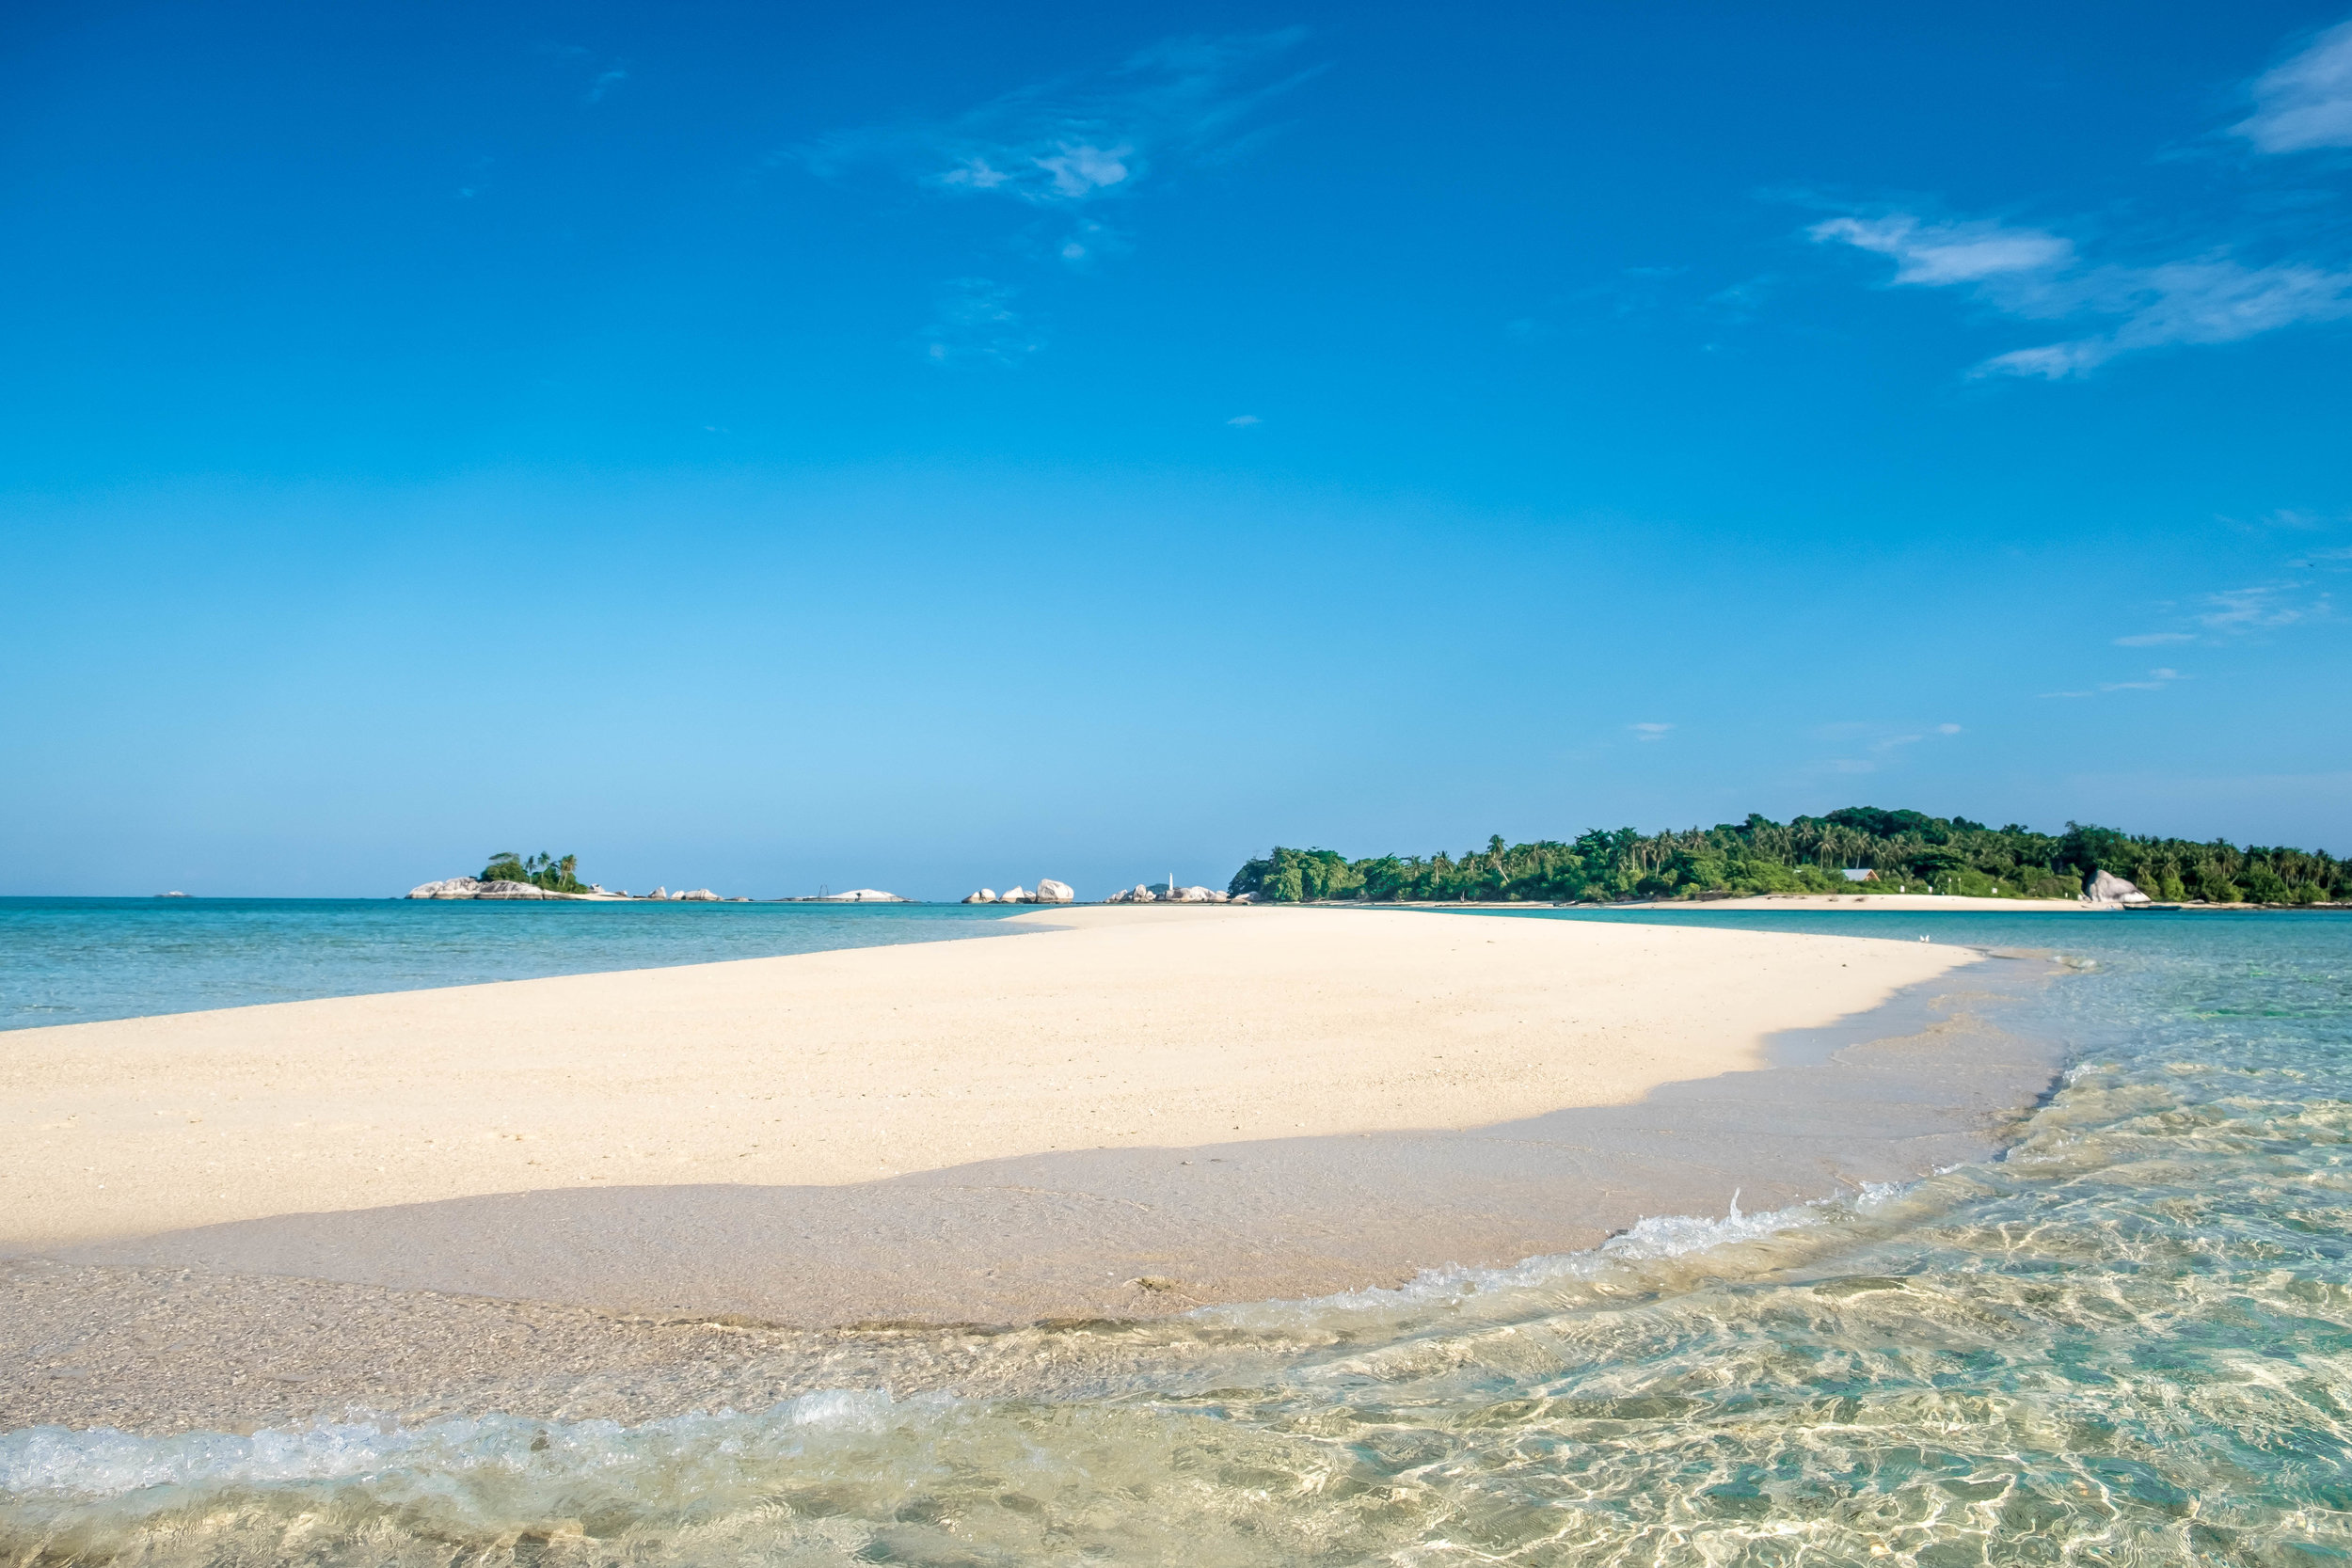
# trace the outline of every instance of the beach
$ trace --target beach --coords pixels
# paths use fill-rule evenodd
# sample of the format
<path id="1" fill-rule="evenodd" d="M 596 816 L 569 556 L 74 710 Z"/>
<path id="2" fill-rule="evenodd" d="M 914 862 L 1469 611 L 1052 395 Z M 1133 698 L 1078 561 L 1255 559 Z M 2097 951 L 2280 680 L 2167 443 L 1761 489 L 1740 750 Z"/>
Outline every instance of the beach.
<path id="1" fill-rule="evenodd" d="M 2067 1539 L 2171 1540 L 2189 1497 L 2218 1539 L 2262 1547 L 2341 1539 L 2320 1517 L 2342 1449 L 2314 1394 L 2341 1329 L 2343 1201 L 2324 1174 L 2344 1135 L 2346 929 L 2335 917 L 1791 911 L 1458 913 L 1232 911 L 1268 974 L 1398 1004 L 1442 981 L 1462 1011 L 1426 1055 L 1510 1017 L 1572 1049 L 1617 985 L 1626 1038 L 1694 1011 L 1748 1030 L 1657 1068 L 1729 1069 L 1505 1121 L 1053 1148 L 830 1183 L 580 1181 L 431 1200 L 282 1211 L 0 1257 L 0 1539 L 18 1554 L 193 1560 L 436 1560 L 452 1547 L 548 1560 L 1053 1560 L 1075 1543 L 1119 1560 L 1371 1560 L 1471 1535 L 1486 1547 L 1751 1538 L 1769 1486 L 1840 1560 L 1996 1532 L 2012 1505 Z M 1216 1017 L 1216 930 L 1177 909 L 1122 924 L 1141 958 L 1056 930 L 898 947 L 898 1006 L 929 995 L 910 975 L 974 963 L 1061 988 L 1135 964 L 1188 992 L 1161 1006 L 1194 1020 Z M 680 970 L 698 991 L 808 998 L 826 965 L 879 961 L 870 949 Z M 1859 951 L 1873 987 L 1775 1019 L 1750 993 L 1764 983 L 1848 984 Z M 479 1094 L 533 1036 L 517 1011 L 454 1073 Z M 439 994 L 535 997 L 532 1017 L 584 1031 L 568 979 Z M 106 1030 L 0 1034 L 10 1079 Z M 1382 974 L 1299 968 L 1320 927 L 1367 944 Z M 2247 1433 L 2290 1433 L 2315 1457 L 2249 1481 Z M 234 1063 L 233 1033 L 186 1014 L 147 1023 L 215 1031 L 181 1069 Z M 369 996 L 365 1007 L 239 1009 L 247 1028 L 305 1011 L 329 1020 L 399 1000 Z M 670 1052 L 682 1079 L 711 1017 L 687 1014 Z M 1546 974 L 1591 1009 L 1543 1011 Z"/>
<path id="2" fill-rule="evenodd" d="M 1784 1207 L 1983 1156 L 2056 1070 L 2047 1043 L 2010 1038 L 1981 1016 L 2046 968 L 1943 942 L 1412 911 L 1149 908 L 1045 910 L 1017 917 L 1023 934 L 295 1003 L 9 1033 L 0 1103 L 0 1285 L 21 1372 L 0 1383 L 0 1418 L 153 1427 L 282 1420 L 319 1409 L 558 1408 L 642 1420 L 707 1389 L 676 1370 L 749 1357 L 767 1394 L 807 1386 L 874 1326 L 1150 1320 L 1203 1307 L 1393 1288 L 1431 1268 L 1492 1268 L 1591 1247 L 1650 1216 Z M 950 1375 L 928 1352 L 882 1380 L 903 1388 Z"/>
<path id="3" fill-rule="evenodd" d="M 264 1216 L 607 1184 L 837 1185 L 1015 1156 L 1493 1124 L 1569 1107 L 1630 1103 L 1661 1085 L 1760 1066 L 1768 1034 L 1830 1022 L 1971 961 L 1974 954 L 1925 944 L 1478 919 L 1417 912 L 1150 908 L 1037 911 L 1030 935 L 297 1003 L 15 1033 L 0 1108 L 0 1245 L 15 1251 L 78 1245 Z"/>

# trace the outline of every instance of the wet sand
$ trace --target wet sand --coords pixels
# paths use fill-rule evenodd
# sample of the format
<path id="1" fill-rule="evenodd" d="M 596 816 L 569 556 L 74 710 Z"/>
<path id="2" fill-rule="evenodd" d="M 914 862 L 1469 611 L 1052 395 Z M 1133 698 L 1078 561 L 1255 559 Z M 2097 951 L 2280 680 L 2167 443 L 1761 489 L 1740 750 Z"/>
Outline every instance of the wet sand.
<path id="1" fill-rule="evenodd" d="M 742 1408 L 823 1386 L 1042 1393 L 1041 1380 L 1084 1381 L 1090 1362 L 1137 1354 L 1114 1329 L 912 1326 L 1145 1319 L 1194 1307 L 1401 1283 L 1430 1265 L 1495 1266 L 1586 1246 L 1648 1214 L 1724 1212 L 1736 1187 L 1750 1212 L 1988 1154 L 2057 1070 L 2057 1046 L 2000 1031 L 2005 997 L 2042 982 L 2042 964 L 1994 961 L 1914 984 L 1880 1010 L 1764 1037 L 1740 1070 L 1661 1085 L 1629 1104 L 1573 1107 L 1489 1126 L 1028 1154 L 863 1183 L 791 1187 L 703 1184 L 539 1192 L 231 1223 L 0 1263 L 0 1428 L 46 1421 L 152 1429 L 284 1422 L 357 1407 L 411 1418 L 458 1409 L 632 1420 L 727 1402 Z"/>

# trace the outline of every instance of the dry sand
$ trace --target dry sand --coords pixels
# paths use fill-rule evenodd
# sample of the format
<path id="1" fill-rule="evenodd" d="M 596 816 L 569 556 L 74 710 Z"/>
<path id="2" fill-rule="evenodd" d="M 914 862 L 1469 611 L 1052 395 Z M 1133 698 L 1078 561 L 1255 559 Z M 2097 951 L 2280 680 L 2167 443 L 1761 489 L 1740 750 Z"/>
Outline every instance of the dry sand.
<path id="1" fill-rule="evenodd" d="M 318 1001 L 25 1031 L 0 1036 L 0 1252 L 41 1251 L 234 1221 L 532 1191 L 699 1184 L 834 1186 L 1057 1151 L 1183 1147 L 1349 1133 L 1484 1127 L 1569 1108 L 1633 1104 L 1662 1085 L 1763 1066 L 1768 1034 L 1831 1023 L 1976 958 L 1959 947 L 1803 935 L 1392 911 L 1121 908 L 1038 911 L 1024 935 Z"/>

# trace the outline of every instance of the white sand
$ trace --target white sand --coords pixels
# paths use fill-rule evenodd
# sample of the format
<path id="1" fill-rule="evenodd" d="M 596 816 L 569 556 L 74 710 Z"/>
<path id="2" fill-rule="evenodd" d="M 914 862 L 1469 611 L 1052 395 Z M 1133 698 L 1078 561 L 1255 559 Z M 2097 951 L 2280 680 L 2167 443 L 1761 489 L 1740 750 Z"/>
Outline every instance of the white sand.
<path id="1" fill-rule="evenodd" d="M 19 1251 L 246 1218 L 589 1184 L 844 1183 L 1000 1157 L 1086 1148 L 1194 1145 L 1279 1136 L 1486 1125 L 1562 1108 L 1634 1102 L 1658 1085 L 1757 1066 L 1769 1033 L 1830 1022 L 1973 958 L 1954 946 L 1816 936 L 1377 911 L 1150 908 L 1045 911 L 1014 919 L 1046 928 L 1032 934 L 308 1002 L 0 1035 L 0 1245 Z"/>

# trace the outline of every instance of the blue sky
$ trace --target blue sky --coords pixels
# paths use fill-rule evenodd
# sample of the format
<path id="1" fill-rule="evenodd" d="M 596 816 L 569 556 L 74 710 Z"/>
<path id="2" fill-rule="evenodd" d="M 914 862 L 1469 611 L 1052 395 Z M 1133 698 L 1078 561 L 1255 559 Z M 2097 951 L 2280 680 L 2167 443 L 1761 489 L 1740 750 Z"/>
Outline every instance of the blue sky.
<path id="1" fill-rule="evenodd" d="M 868 883 L 931 896 L 1058 875 L 1089 895 L 1147 878 L 1214 881 L 1276 841 L 1369 853 L 1867 804 L 2352 849 L 2352 713 L 2344 594 L 2352 566 L 2352 14 L 2331 3 L 2208 6 L 1340 8 L 55 5 L 12 11 L 0 123 L 0 893 L 377 894 L 474 868 L 491 848 L 574 850 L 601 880 L 769 895 Z"/>

